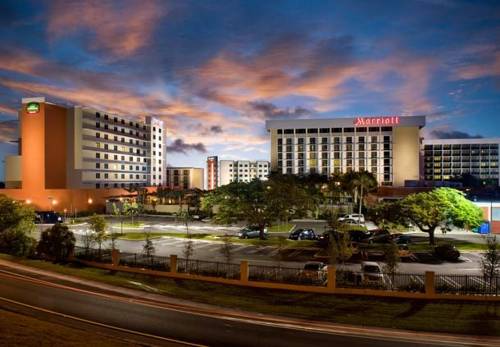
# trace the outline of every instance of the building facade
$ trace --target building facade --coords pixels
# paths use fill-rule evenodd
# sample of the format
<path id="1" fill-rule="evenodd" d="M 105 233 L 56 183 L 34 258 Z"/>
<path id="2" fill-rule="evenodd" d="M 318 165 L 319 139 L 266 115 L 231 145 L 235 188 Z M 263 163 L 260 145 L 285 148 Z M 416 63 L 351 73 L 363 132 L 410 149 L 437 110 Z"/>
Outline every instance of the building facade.
<path id="1" fill-rule="evenodd" d="M 249 182 L 254 179 L 267 180 L 270 170 L 271 165 L 269 161 L 257 160 L 259 161 L 235 160 L 221 160 L 219 163 L 220 168 L 219 175 L 219 186 L 225 185 L 234 181 L 245 182 Z"/>
<path id="2" fill-rule="evenodd" d="M 499 154 L 500 138 L 480 139 L 436 139 L 424 140 L 422 149 L 424 161 L 424 179 L 427 181 L 450 181 L 455 179 L 464 175 L 471 175 L 485 183 L 500 185 L 499 164 L 500 158 Z"/>
<path id="3" fill-rule="evenodd" d="M 425 126 L 425 116 L 410 117 L 394 116 L 376 116 L 369 117 L 305 120 L 266 120 L 266 126 L 271 138 L 271 170 L 286 174 L 294 174 L 303 175 L 313 173 L 329 175 L 336 173 L 365 170 L 373 173 L 380 184 L 390 186 L 404 186 L 406 181 L 420 180 L 420 129 Z"/>
<path id="4" fill-rule="evenodd" d="M 166 144 L 164 122 L 151 116 L 140 121 L 109 114 L 105 112 L 81 106 L 67 107 L 46 102 L 44 98 L 24 98 L 19 116 L 20 124 L 19 156 L 6 159 L 6 175 L 9 179 L 9 188 L 19 188 L 40 187 L 47 189 L 125 188 L 131 186 L 153 186 L 165 183 Z"/>
<path id="5" fill-rule="evenodd" d="M 219 176 L 219 172 L 218 157 L 216 156 L 209 156 L 207 159 L 207 190 L 212 190 L 216 188 L 217 188 L 218 184 Z"/>
<path id="6" fill-rule="evenodd" d="M 198 189 L 203 190 L 204 188 L 204 172 L 203 168 L 183 167 L 167 167 L 166 171 L 167 175 L 166 184 L 167 189 L 178 190 Z"/>

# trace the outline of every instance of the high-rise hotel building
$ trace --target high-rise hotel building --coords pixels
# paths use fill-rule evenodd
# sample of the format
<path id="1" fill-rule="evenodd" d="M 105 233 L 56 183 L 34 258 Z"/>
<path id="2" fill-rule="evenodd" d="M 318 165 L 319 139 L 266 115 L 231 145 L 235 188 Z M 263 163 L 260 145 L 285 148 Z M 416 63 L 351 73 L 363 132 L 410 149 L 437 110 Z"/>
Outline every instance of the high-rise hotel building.
<path id="1" fill-rule="evenodd" d="M 458 177 L 465 175 L 471 175 L 486 183 L 500 185 L 499 164 L 500 158 L 499 154 L 500 138 L 494 138 L 486 139 L 481 138 L 477 139 L 431 139 L 423 141 L 424 167 L 424 179 L 427 181 L 451 181 Z"/>
<path id="2" fill-rule="evenodd" d="M 255 179 L 263 180 L 267 180 L 270 172 L 270 165 L 269 161 L 257 160 L 258 161 L 240 160 L 221 160 L 219 163 L 220 168 L 219 175 L 219 187 L 235 181 L 242 182 L 249 182 Z"/>
<path id="3" fill-rule="evenodd" d="M 43 98 L 23 98 L 20 114 L 20 139 L 19 156 L 9 157 L 6 163 L 6 184 L 8 188 L 26 188 L 35 187 L 48 189 L 122 188 L 132 186 L 148 186 L 161 185 L 166 182 L 166 133 L 163 121 L 150 116 L 142 120 L 134 120 L 86 107 L 77 106 L 69 107 L 49 103 Z"/>
<path id="4" fill-rule="evenodd" d="M 271 137 L 271 170 L 286 174 L 303 174 L 316 173 L 329 175 L 343 172 L 366 170 L 374 174 L 380 184 L 392 186 L 404 186 L 406 181 L 418 181 L 420 177 L 420 129 L 425 126 L 425 116 L 408 117 L 396 116 L 377 116 L 367 117 L 303 120 L 266 120 L 266 127 Z"/>

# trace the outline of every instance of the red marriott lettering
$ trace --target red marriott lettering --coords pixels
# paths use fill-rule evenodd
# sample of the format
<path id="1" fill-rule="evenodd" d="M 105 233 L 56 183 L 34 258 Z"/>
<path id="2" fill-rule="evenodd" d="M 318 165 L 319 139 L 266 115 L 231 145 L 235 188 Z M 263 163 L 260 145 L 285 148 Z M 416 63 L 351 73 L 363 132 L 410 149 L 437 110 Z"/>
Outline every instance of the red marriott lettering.
<path id="1" fill-rule="evenodd" d="M 400 124 L 400 117 L 398 116 L 388 116 L 386 117 L 357 117 L 354 121 L 354 125 L 357 126 L 361 126 L 382 125 L 395 125 Z"/>

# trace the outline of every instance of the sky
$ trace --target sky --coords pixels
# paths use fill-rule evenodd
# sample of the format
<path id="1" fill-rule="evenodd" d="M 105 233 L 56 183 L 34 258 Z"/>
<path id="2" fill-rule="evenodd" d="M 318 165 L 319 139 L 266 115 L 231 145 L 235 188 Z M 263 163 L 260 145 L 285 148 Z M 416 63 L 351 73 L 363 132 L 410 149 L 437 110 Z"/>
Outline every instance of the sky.
<path id="1" fill-rule="evenodd" d="M 154 115 L 166 121 L 168 147 L 167 160 L 169 165 L 205 167 L 206 156 L 217 155 L 223 159 L 269 159 L 269 138 L 265 129 L 265 119 L 327 118 L 364 115 L 426 115 L 428 120 L 423 134 L 428 138 L 483 137 L 500 137 L 500 2 L 483 0 L 327 1 L 267 1 L 189 1 L 149 0 L 43 1 L 1 0 L 0 5 L 0 157 L 17 152 L 17 113 L 22 97 L 43 96 L 50 102 L 94 107 L 108 112 L 135 117 Z M 3 163 L 0 163 L 0 180 L 3 179 Z"/>

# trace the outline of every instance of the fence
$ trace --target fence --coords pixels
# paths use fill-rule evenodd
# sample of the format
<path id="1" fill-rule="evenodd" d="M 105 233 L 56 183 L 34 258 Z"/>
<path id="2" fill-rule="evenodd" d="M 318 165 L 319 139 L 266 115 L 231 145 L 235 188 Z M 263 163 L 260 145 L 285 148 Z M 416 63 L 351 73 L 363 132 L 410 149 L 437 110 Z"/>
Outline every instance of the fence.
<path id="1" fill-rule="evenodd" d="M 365 274 L 361 272 L 350 271 L 338 269 L 336 275 L 336 287 L 341 288 L 362 288 L 379 289 L 395 291 L 420 292 L 425 292 L 425 275 L 421 274 L 393 273 L 395 274 L 382 273 L 378 274 Z"/>
<path id="2" fill-rule="evenodd" d="M 112 251 L 109 249 L 100 249 L 102 250 L 97 249 L 78 247 L 74 247 L 74 256 L 79 259 L 99 262 L 108 263 L 112 261 Z"/>
<path id="3" fill-rule="evenodd" d="M 296 284 L 320 286 L 326 286 L 326 271 L 319 270 L 319 271 L 306 270 L 299 268 L 293 268 L 277 266 L 249 265 L 249 280 L 258 281 L 265 281 L 290 284 Z"/>
<path id="4" fill-rule="evenodd" d="M 122 265 L 132 267 L 145 268 L 153 270 L 170 271 L 170 258 L 165 256 L 147 255 L 143 254 L 131 253 L 120 253 L 119 265 Z"/>
<path id="5" fill-rule="evenodd" d="M 185 259 L 179 258 L 177 261 L 177 272 L 182 273 L 186 273 L 196 275 L 208 276 L 215 277 L 219 277 L 231 279 L 240 279 L 240 264 L 229 263 L 219 262 L 205 261 L 194 259 Z"/>
<path id="6" fill-rule="evenodd" d="M 481 296 L 500 297 L 500 277 L 494 277 L 490 279 L 477 275 L 453 275 L 428 273 L 424 274 L 394 273 L 395 274 L 381 273 L 374 274 L 338 269 L 334 271 L 323 269 L 316 271 L 301 268 L 248 264 L 245 260 L 241 264 L 178 258 L 174 255 L 169 257 L 131 253 L 121 253 L 117 251 L 113 254 L 110 250 L 75 248 L 74 258 L 101 263 L 110 263 L 127 267 L 160 271 L 171 277 L 176 273 L 180 276 L 187 275 L 195 275 L 214 280 L 218 278 L 244 284 L 253 283 L 254 286 L 295 287 L 307 291 L 321 291 L 325 290 L 345 292 L 351 290 L 374 290 L 387 296 L 407 295 L 434 297 L 442 295 L 463 296 Z"/>
<path id="7" fill-rule="evenodd" d="M 444 293 L 468 295 L 489 295 L 500 296 L 500 277 L 495 277 L 491 278 L 475 275 L 447 275 L 437 274 L 435 280 L 435 287 L 436 293 Z"/>

